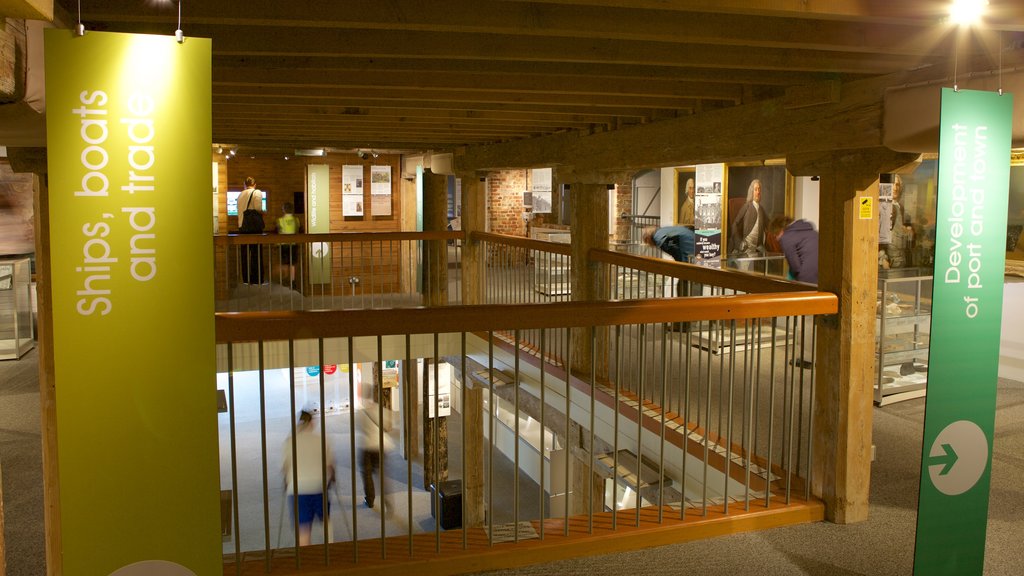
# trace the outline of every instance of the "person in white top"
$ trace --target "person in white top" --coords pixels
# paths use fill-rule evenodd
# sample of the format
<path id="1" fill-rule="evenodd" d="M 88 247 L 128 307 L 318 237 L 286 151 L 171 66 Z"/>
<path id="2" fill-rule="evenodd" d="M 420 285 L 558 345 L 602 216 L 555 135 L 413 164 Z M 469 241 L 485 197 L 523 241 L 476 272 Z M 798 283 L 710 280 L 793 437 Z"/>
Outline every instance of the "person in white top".
<path id="1" fill-rule="evenodd" d="M 326 451 L 323 450 L 321 435 L 313 421 L 313 409 L 305 408 L 300 412 L 296 429 L 294 452 L 296 465 L 293 471 L 293 448 L 291 435 L 285 440 L 282 450 L 284 457 L 282 467 L 285 485 L 285 492 L 288 496 L 292 519 L 297 518 L 299 527 L 299 546 L 310 545 L 313 520 L 318 518 L 323 522 L 326 517 L 324 509 L 324 494 L 335 478 L 334 455 L 329 440 L 326 443 Z M 324 475 L 325 469 L 327 481 L 324 485 Z"/>

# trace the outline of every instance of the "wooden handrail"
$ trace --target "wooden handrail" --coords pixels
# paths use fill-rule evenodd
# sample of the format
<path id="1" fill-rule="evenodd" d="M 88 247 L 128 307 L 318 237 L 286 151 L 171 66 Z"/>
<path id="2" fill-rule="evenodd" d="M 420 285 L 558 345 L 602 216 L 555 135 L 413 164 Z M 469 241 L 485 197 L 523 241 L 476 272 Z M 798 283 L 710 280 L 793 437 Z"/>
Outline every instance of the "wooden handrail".
<path id="1" fill-rule="evenodd" d="M 474 242 L 481 241 L 485 241 L 499 244 L 564 255 L 571 256 L 571 245 L 566 243 L 555 242 L 484 232 L 475 231 L 470 233 L 469 240 Z"/>
<path id="2" fill-rule="evenodd" d="M 465 238 L 465 231 L 430 231 L 428 232 L 349 232 L 314 234 L 304 233 L 286 235 L 272 232 L 260 234 L 219 234 L 213 236 L 215 245 L 220 246 L 251 244 L 280 244 L 284 243 L 295 244 L 321 242 L 413 241 L 422 240 L 461 240 Z"/>
<path id="3" fill-rule="evenodd" d="M 253 341 L 467 332 L 498 330 L 580 327 L 709 320 L 732 320 L 813 314 L 835 314 L 838 310 L 838 298 L 832 293 L 808 291 L 796 292 L 619 301 L 589 301 L 535 304 L 473 305 L 385 310 L 338 310 L 216 313 L 215 318 L 217 343 Z"/>
<path id="4" fill-rule="evenodd" d="M 729 270 L 722 270 L 657 258 L 628 254 L 606 250 L 592 249 L 588 254 L 589 260 L 642 271 L 750 293 L 799 292 L 815 289 L 809 285 L 787 281 L 741 271 Z"/>

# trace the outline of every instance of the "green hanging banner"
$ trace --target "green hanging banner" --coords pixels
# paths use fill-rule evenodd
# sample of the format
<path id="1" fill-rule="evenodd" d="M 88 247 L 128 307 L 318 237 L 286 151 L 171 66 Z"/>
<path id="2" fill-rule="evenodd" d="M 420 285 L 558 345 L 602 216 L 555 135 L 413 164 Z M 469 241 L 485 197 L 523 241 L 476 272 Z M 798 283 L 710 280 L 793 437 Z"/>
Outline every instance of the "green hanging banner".
<path id="1" fill-rule="evenodd" d="M 45 30 L 50 256 L 60 509 L 60 551 L 64 574 L 135 576 L 150 574 L 221 574 L 220 497 L 215 372 L 213 249 L 210 233 L 211 89 L 211 40 L 128 34 L 89 31 L 79 38 L 66 28 Z"/>
<path id="2" fill-rule="evenodd" d="M 980 575 L 983 571 L 988 507 L 1003 294 L 1013 96 L 989 92 L 943 89 L 941 99 L 939 166 L 936 218 L 936 257 L 930 331 L 929 377 L 924 428 L 914 573 L 918 575 Z"/>

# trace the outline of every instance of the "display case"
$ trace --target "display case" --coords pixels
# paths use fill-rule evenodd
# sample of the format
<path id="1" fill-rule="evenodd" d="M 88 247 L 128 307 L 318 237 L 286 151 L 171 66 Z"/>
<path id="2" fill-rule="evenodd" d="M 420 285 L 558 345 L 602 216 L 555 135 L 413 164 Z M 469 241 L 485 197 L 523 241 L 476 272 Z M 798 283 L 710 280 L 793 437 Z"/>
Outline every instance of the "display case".
<path id="1" fill-rule="evenodd" d="M 571 291 L 571 280 L 570 257 L 566 255 L 539 251 L 535 251 L 532 255 L 534 267 L 534 282 L 536 291 L 546 295 L 568 295 Z M 571 242 L 571 236 L 568 230 L 535 228 L 532 232 L 533 239 L 567 244 Z"/>
<path id="2" fill-rule="evenodd" d="M 32 320 L 31 268 L 29 257 L 0 259 L 0 360 L 17 359 L 34 347 L 34 328 Z"/>
<path id="3" fill-rule="evenodd" d="M 931 310 L 932 278 L 931 269 L 911 268 L 879 270 L 876 310 L 876 324 L 877 344 L 876 357 L 877 375 L 873 399 L 878 406 L 924 396 L 926 391 Z"/>

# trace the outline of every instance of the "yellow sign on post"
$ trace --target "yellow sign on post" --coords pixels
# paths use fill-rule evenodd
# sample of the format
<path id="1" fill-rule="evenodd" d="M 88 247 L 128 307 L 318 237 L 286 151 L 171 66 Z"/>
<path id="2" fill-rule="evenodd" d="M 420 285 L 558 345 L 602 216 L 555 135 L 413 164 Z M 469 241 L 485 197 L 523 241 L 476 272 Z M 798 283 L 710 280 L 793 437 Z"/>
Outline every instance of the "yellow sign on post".
<path id="1" fill-rule="evenodd" d="M 859 219 L 864 220 L 868 220 L 873 219 L 873 198 L 869 196 L 863 196 L 858 198 L 859 204 Z"/>
<path id="2" fill-rule="evenodd" d="M 211 40 L 187 37 L 180 45 L 174 37 L 91 32 L 77 38 L 70 30 L 48 29 L 45 38 L 54 376 L 56 389 L 62 557 L 65 574 L 130 575 L 151 573 L 154 563 L 174 567 L 173 573 L 215 574 L 221 572 L 213 284 L 213 257 L 209 221 L 211 121 Z"/>

